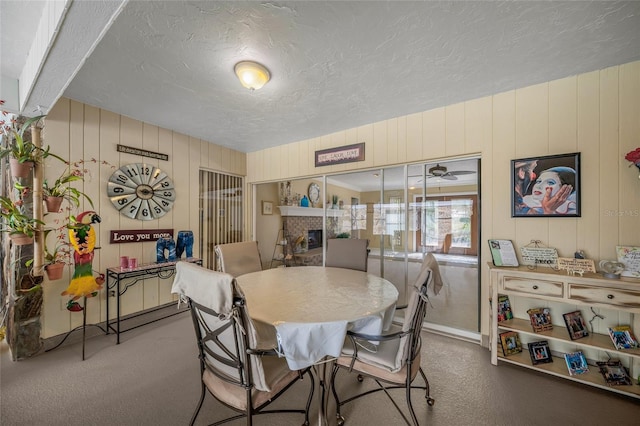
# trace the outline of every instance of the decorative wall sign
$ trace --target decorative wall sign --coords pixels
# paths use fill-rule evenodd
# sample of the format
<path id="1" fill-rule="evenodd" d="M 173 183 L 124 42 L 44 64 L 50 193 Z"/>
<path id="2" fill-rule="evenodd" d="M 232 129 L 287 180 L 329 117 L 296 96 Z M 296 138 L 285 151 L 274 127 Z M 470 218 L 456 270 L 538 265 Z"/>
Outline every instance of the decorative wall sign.
<path id="1" fill-rule="evenodd" d="M 546 267 L 551 267 L 556 268 L 558 256 L 555 248 L 539 247 L 525 247 L 520 248 L 522 260 L 523 265 L 536 266 L 540 265 Z"/>
<path id="2" fill-rule="evenodd" d="M 584 272 L 596 272 L 595 263 L 592 259 L 587 259 L 567 258 L 559 257 L 557 260 L 558 269 L 562 270 L 573 271 L 577 271 L 581 270 Z"/>
<path id="3" fill-rule="evenodd" d="M 117 151 L 120 152 L 136 155 L 168 161 L 170 157 L 166 154 L 158 153 L 140 149 L 138 148 L 126 146 L 118 144 L 117 147 Z"/>
<path id="4" fill-rule="evenodd" d="M 567 154 L 527 158 L 511 160 L 512 217 L 580 217 L 580 153 Z"/>
<path id="5" fill-rule="evenodd" d="M 110 230 L 110 244 L 135 243 L 152 241 L 156 241 L 160 238 L 172 238 L 174 234 L 174 229 L 144 229 L 140 230 Z"/>
<path id="6" fill-rule="evenodd" d="M 315 167 L 346 163 L 364 161 L 365 159 L 365 142 L 346 146 L 315 151 Z"/>

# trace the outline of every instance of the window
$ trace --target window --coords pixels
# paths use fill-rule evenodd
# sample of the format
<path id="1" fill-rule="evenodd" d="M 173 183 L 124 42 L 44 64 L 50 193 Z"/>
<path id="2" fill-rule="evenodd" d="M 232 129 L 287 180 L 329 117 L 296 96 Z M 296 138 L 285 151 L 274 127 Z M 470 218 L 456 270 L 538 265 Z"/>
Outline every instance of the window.
<path id="1" fill-rule="evenodd" d="M 472 255 L 477 255 L 477 244 L 478 232 L 475 218 L 477 207 L 477 195 L 428 197 L 424 204 L 419 197 L 416 204 L 411 209 L 416 209 L 424 215 L 424 221 L 418 221 L 418 227 L 422 223 L 425 229 L 418 233 L 419 244 L 425 247 L 426 251 Z"/>

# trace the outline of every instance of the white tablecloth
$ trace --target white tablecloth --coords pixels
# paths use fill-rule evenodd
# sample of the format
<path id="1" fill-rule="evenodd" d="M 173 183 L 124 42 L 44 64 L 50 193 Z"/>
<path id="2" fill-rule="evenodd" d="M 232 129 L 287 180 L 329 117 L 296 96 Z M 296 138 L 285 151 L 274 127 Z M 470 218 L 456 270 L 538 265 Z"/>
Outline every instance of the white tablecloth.
<path id="1" fill-rule="evenodd" d="M 326 357 L 338 357 L 342 348 L 347 329 L 369 334 L 378 334 L 391 324 L 399 291 L 387 280 L 364 272 L 337 268 L 311 267 L 294 267 L 269 269 L 240 276 L 236 279 L 246 297 L 249 313 L 254 321 L 272 325 L 276 328 L 279 345 L 291 369 L 295 370 L 307 367 L 321 361 Z"/>

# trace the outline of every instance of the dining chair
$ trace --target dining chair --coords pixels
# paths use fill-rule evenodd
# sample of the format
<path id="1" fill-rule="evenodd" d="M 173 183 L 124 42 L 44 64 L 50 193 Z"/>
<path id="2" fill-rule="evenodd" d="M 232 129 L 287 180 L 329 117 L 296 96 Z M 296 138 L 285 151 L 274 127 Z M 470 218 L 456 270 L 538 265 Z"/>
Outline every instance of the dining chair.
<path id="1" fill-rule="evenodd" d="M 227 273 L 235 277 L 248 273 L 262 270 L 262 265 L 257 241 L 240 242 L 216 245 L 214 249 L 218 260 L 218 267 L 219 271 Z"/>
<path id="2" fill-rule="evenodd" d="M 325 266 L 352 269 L 367 272 L 368 250 L 368 239 L 335 238 L 327 240 L 327 244 Z"/>
<path id="3" fill-rule="evenodd" d="M 309 409 L 314 391 L 314 380 L 310 368 L 294 371 L 289 369 L 285 358 L 280 358 L 272 346 L 275 342 L 275 329 L 272 341 L 260 339 L 249 314 L 245 298 L 232 275 L 214 271 L 187 262 L 178 262 L 172 292 L 180 295 L 180 299 L 188 301 L 195 331 L 199 355 L 201 386 L 201 396 L 189 425 L 193 425 L 203 404 L 207 391 L 217 400 L 239 413 L 231 417 L 216 421 L 213 426 L 246 417 L 246 425 L 252 425 L 254 415 L 274 413 L 304 413 L 304 425 L 309 425 Z M 310 378 L 310 389 L 305 408 L 266 410 L 269 405 L 306 375 Z"/>
<path id="4" fill-rule="evenodd" d="M 409 426 L 411 423 L 387 390 L 394 389 L 405 389 L 405 396 L 409 412 L 414 425 L 419 425 L 411 400 L 411 390 L 416 389 L 424 390 L 427 404 L 431 406 L 436 402 L 430 395 L 428 379 L 421 367 L 421 331 L 426 312 L 428 300 L 427 292 L 429 285 L 433 286 L 434 273 L 428 265 L 432 262 L 431 256 L 426 256 L 423 261 L 421 270 L 414 285 L 410 287 L 411 294 L 404 320 L 401 328 L 397 327 L 382 335 L 368 335 L 348 331 L 346 342 L 341 355 L 335 361 L 331 378 L 331 386 L 337 408 L 337 425 L 342 426 L 346 420 L 341 414 L 341 406 L 357 399 L 383 390 Z M 340 370 L 357 373 L 360 383 L 366 378 L 372 378 L 378 387 L 371 390 L 363 391 L 346 399 L 340 400 L 335 384 L 336 376 Z M 424 385 L 413 383 L 418 373 L 421 375 Z"/>

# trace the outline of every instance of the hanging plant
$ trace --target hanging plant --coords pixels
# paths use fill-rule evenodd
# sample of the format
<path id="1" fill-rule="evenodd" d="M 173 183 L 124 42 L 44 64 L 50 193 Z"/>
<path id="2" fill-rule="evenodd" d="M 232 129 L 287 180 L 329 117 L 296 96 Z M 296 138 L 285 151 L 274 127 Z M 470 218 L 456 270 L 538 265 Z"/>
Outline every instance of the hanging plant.
<path id="1" fill-rule="evenodd" d="M 11 114 L 6 111 L 2 111 L 2 118 L 0 121 L 0 127 L 6 144 L 0 145 L 0 159 L 8 156 L 20 163 L 41 163 L 43 159 L 52 156 L 64 162 L 63 158 L 49 152 L 50 147 L 42 148 L 35 145 L 28 137 L 27 130 L 46 115 L 41 115 L 26 119 Z M 0 100 L 0 105 L 4 104 L 4 100 Z"/>

